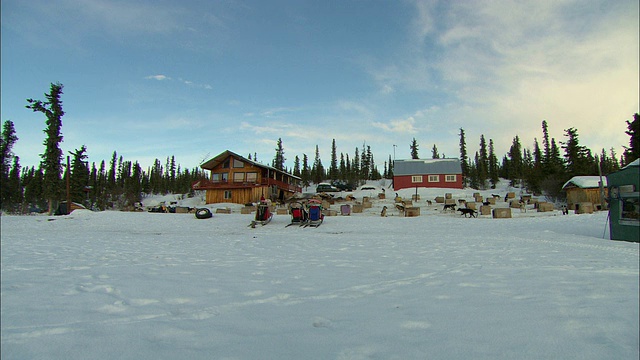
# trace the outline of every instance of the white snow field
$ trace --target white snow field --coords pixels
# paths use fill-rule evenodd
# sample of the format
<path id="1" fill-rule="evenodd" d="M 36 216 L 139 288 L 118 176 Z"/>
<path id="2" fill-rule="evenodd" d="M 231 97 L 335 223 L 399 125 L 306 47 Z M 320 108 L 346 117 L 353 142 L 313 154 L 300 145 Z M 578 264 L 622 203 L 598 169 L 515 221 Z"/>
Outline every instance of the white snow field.
<path id="1" fill-rule="evenodd" d="M 3 359 L 639 359 L 639 244 L 608 240 L 607 214 L 515 213 L 513 219 L 467 218 L 422 204 L 420 217 L 401 217 L 392 206 L 386 219 L 379 216 L 382 204 L 393 206 L 393 200 L 374 200 L 374 206 L 363 213 L 327 217 L 320 228 L 287 227 L 289 215 L 276 215 L 271 223 L 254 229 L 247 227 L 253 216 L 240 214 L 232 204 L 233 214 L 217 214 L 203 221 L 190 214 L 173 214 L 76 211 L 68 216 L 1 216 L 1 354 Z"/>

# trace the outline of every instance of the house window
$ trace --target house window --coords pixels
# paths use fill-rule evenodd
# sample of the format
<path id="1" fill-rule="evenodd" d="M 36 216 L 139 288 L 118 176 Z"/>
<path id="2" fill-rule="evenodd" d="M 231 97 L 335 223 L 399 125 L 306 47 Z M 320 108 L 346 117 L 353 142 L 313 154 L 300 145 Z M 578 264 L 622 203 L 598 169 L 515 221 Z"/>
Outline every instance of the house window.
<path id="1" fill-rule="evenodd" d="M 244 182 L 245 174 L 246 173 L 241 172 L 237 172 L 233 174 L 233 181 L 236 182 Z"/>
<path id="2" fill-rule="evenodd" d="M 244 163 L 242 161 L 235 159 L 233 161 L 233 167 L 236 168 L 242 168 L 244 167 Z"/>
<path id="3" fill-rule="evenodd" d="M 445 175 L 445 182 L 456 182 L 456 175 Z"/>
<path id="4" fill-rule="evenodd" d="M 230 166 L 230 160 L 228 157 L 223 163 L 222 168 L 228 169 Z"/>
<path id="5" fill-rule="evenodd" d="M 256 183 L 257 181 L 257 172 L 247 172 L 246 175 L 246 181 L 252 183 Z"/>
<path id="6" fill-rule="evenodd" d="M 212 173 L 211 180 L 214 182 L 218 182 L 222 181 L 222 174 L 220 173 Z"/>
<path id="7" fill-rule="evenodd" d="M 415 183 L 422 183 L 423 181 L 423 177 L 421 176 L 412 176 L 412 181 L 410 182 Z"/>
<path id="8" fill-rule="evenodd" d="M 428 182 L 440 182 L 439 177 L 439 175 L 429 175 L 428 180 Z"/>
<path id="9" fill-rule="evenodd" d="M 225 200 L 229 200 L 232 199 L 232 191 L 230 190 L 225 190 L 224 193 L 224 198 Z"/>

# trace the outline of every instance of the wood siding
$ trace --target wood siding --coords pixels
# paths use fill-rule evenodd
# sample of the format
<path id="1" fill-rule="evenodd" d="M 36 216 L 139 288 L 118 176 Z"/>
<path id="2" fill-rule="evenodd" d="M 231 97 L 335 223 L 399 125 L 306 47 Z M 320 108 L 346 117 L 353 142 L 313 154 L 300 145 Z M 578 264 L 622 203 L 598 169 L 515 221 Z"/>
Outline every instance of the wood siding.
<path id="1" fill-rule="evenodd" d="M 207 204 L 214 203 L 232 203 L 245 204 L 258 202 L 262 196 L 276 199 L 282 196 L 285 200 L 301 190 L 297 179 L 285 173 L 250 163 L 239 157 L 231 155 L 219 162 L 217 166 L 206 170 L 210 171 L 209 179 L 196 182 L 192 186 L 194 190 L 206 190 L 205 200 Z"/>
<path id="2" fill-rule="evenodd" d="M 449 188 L 462 189 L 462 174 L 448 174 L 456 177 L 455 181 L 451 182 L 447 182 L 446 179 L 447 174 L 431 174 L 433 175 L 416 175 L 394 176 L 394 190 L 398 190 L 408 188 L 424 187 L 427 188 Z M 429 176 L 437 176 L 439 181 L 429 181 Z M 421 177 L 421 181 L 418 181 L 417 177 Z"/>
<path id="3" fill-rule="evenodd" d="M 594 209 L 597 206 L 601 206 L 600 188 L 582 188 L 574 187 L 566 189 L 567 199 L 567 207 L 571 210 L 575 210 L 576 204 L 583 202 L 590 202 L 594 205 Z M 607 190 L 605 187 L 605 198 L 607 195 Z"/>

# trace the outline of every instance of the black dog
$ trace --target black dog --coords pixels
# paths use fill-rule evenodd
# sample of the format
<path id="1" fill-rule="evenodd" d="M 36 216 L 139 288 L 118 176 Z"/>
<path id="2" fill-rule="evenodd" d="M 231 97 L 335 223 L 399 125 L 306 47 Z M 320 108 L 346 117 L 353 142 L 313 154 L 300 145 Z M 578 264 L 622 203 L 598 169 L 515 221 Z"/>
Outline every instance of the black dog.
<path id="1" fill-rule="evenodd" d="M 475 219 L 477 211 L 467 208 L 459 208 L 456 210 L 461 212 L 461 216 L 463 215 L 466 217 L 474 217 Z"/>
<path id="2" fill-rule="evenodd" d="M 454 204 L 445 204 L 443 210 L 444 211 L 446 211 L 447 209 L 451 209 L 449 210 L 455 211 L 456 207 L 456 205 Z"/>

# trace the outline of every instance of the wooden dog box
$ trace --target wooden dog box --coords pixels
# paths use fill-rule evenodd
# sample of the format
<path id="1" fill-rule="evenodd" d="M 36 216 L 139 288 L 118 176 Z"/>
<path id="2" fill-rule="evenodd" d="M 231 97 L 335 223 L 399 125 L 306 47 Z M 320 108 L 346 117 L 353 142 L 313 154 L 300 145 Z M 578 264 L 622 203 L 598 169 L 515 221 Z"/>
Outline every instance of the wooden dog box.
<path id="1" fill-rule="evenodd" d="M 537 212 L 549 212 L 554 210 L 554 206 L 552 203 L 544 202 L 540 202 L 542 203 L 537 203 Z"/>
<path id="2" fill-rule="evenodd" d="M 241 214 L 251 214 L 256 209 L 252 206 L 246 206 L 242 208 L 241 209 Z"/>
<path id="3" fill-rule="evenodd" d="M 516 198 L 515 197 L 515 192 L 508 192 L 507 194 L 507 198 L 510 199 Z"/>
<path id="4" fill-rule="evenodd" d="M 286 209 L 279 208 L 276 210 L 276 214 L 279 215 L 288 215 L 288 210 Z"/>
<path id="5" fill-rule="evenodd" d="M 478 195 L 474 197 L 475 201 L 478 202 L 483 202 L 483 196 L 479 195 Z"/>
<path id="6" fill-rule="evenodd" d="M 512 208 L 497 208 L 493 209 L 493 218 L 512 218 L 511 209 Z"/>
<path id="7" fill-rule="evenodd" d="M 363 205 L 361 204 L 354 204 L 352 207 L 352 213 L 362 213 L 363 211 Z"/>
<path id="8" fill-rule="evenodd" d="M 441 196 L 439 196 L 435 198 L 436 203 L 443 203 L 445 202 L 445 198 Z"/>
<path id="9" fill-rule="evenodd" d="M 229 208 L 217 208 L 216 211 L 217 214 L 231 214 L 231 209 Z"/>
<path id="10" fill-rule="evenodd" d="M 378 199 L 386 199 L 386 194 L 384 193 L 379 193 L 378 195 Z"/>
<path id="11" fill-rule="evenodd" d="M 475 202 L 467 202 L 466 204 L 466 208 L 468 208 L 473 210 L 477 210 L 477 207 Z"/>
<path id="12" fill-rule="evenodd" d="M 482 205 L 480 208 L 480 215 L 490 215 L 492 214 L 492 210 L 491 206 Z"/>
<path id="13" fill-rule="evenodd" d="M 456 200 L 451 198 L 448 198 L 444 200 L 444 204 L 448 205 L 455 204 L 456 204 Z"/>
<path id="14" fill-rule="evenodd" d="M 452 193 L 446 193 L 445 195 L 445 199 L 452 199 Z"/>
<path id="15" fill-rule="evenodd" d="M 326 216 L 337 216 L 337 211 L 335 210 L 331 210 L 325 209 L 321 211 Z"/>
<path id="16" fill-rule="evenodd" d="M 418 207 L 406 207 L 405 210 L 405 217 L 415 217 L 420 216 L 420 208 Z"/>
<path id="17" fill-rule="evenodd" d="M 576 208 L 575 213 L 578 214 L 590 214 L 594 212 L 594 208 L 593 203 L 589 202 L 584 202 L 576 204 Z"/>
<path id="18" fill-rule="evenodd" d="M 419 201 L 420 199 L 420 195 L 418 194 L 413 194 L 412 197 L 412 201 Z"/>
<path id="19" fill-rule="evenodd" d="M 368 202 L 363 202 L 362 204 L 363 208 L 372 208 L 372 203 L 367 201 Z"/>
<path id="20" fill-rule="evenodd" d="M 488 201 L 490 205 L 495 205 L 496 203 L 496 198 L 492 197 L 490 197 L 486 199 L 487 201 L 487 203 Z"/>

